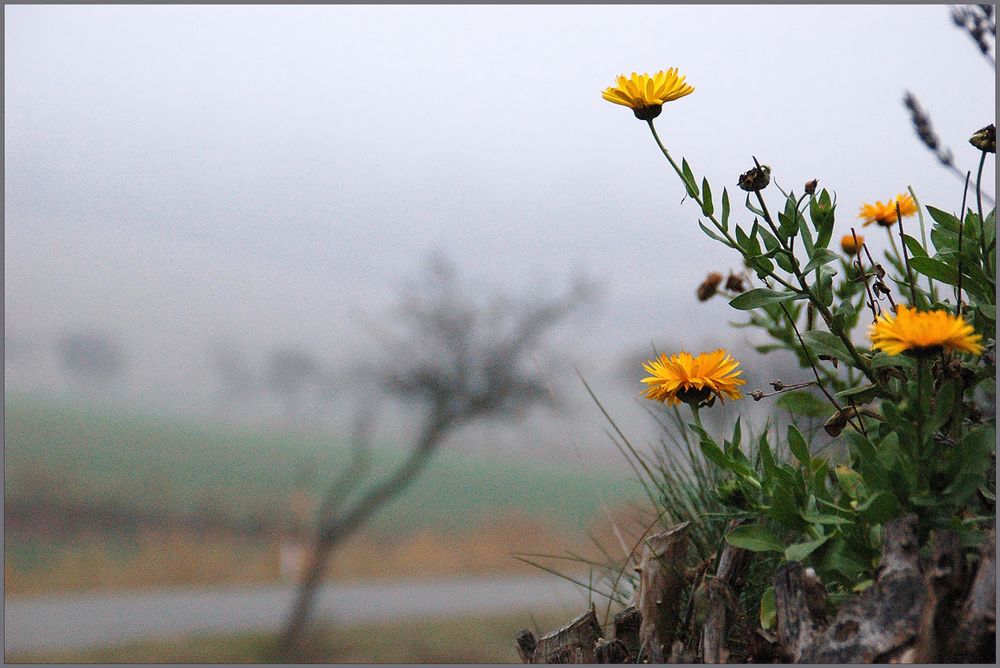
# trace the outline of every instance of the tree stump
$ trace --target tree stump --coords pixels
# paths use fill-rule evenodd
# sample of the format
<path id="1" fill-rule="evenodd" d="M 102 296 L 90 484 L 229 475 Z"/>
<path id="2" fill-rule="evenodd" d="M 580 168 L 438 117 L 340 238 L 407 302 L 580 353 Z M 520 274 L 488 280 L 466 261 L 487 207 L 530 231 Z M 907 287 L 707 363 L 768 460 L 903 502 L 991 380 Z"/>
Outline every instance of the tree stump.
<path id="1" fill-rule="evenodd" d="M 668 530 L 649 537 L 646 542 L 641 562 L 638 607 L 642 619 L 639 636 L 641 646 L 650 663 L 664 663 L 682 615 L 680 608 L 681 595 L 686 584 L 685 565 L 689 541 L 687 533 L 689 522 L 684 522 Z"/>

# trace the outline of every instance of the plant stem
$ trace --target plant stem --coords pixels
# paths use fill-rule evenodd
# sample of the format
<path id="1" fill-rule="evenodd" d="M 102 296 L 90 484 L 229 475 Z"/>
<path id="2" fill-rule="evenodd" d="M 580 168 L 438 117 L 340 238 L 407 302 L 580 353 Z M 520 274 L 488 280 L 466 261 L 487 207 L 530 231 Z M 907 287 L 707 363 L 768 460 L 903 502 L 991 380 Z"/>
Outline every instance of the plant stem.
<path id="1" fill-rule="evenodd" d="M 898 201 L 896 203 L 897 223 L 900 239 L 900 243 L 902 247 L 902 255 L 907 275 L 907 280 L 911 291 L 912 307 L 918 308 L 916 286 L 912 271 L 910 267 L 903 229 L 902 215 Z"/>
<path id="2" fill-rule="evenodd" d="M 921 241 L 923 248 L 929 252 L 929 248 L 927 239 L 923 212 L 919 201 L 912 187 L 908 186 L 908 191 L 916 206 L 917 210 L 919 224 L 921 237 Z M 933 280 L 928 275 L 927 279 L 931 303 L 937 302 L 936 291 Z"/>
<path id="3" fill-rule="evenodd" d="M 983 215 L 981 182 L 987 151 L 982 151 L 977 173 L 976 186 L 976 191 L 977 211 L 980 223 L 980 248 L 987 275 L 989 273 L 989 258 L 985 238 L 985 221 Z M 961 214 L 963 221 L 965 214 L 964 209 Z"/>
<path id="4" fill-rule="evenodd" d="M 647 123 L 656 142 L 661 151 L 682 181 L 686 183 L 686 179 L 681 168 L 677 165 L 660 139 L 654 125 L 651 119 Z M 713 214 L 708 216 L 709 219 L 720 233 L 722 233 L 728 241 L 731 247 L 737 249 L 745 259 L 749 257 L 723 226 L 719 222 Z M 772 274 L 772 278 L 791 291 L 798 292 L 798 289 L 793 285 L 779 276 Z M 696 194 L 691 197 L 702 207 L 703 201 L 699 195 Z"/>

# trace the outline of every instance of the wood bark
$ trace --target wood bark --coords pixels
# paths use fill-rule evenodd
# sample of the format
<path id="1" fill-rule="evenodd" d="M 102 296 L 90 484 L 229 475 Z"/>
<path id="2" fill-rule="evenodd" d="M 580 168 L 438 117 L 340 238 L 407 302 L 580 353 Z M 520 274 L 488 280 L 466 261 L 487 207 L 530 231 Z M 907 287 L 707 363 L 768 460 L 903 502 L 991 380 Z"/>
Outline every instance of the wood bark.
<path id="1" fill-rule="evenodd" d="M 992 529 L 980 549 L 980 556 L 975 577 L 960 614 L 958 628 L 945 658 L 950 662 L 996 663 L 996 595 L 995 560 L 996 538 L 995 533 Z"/>
<path id="2" fill-rule="evenodd" d="M 732 546 L 727 541 L 718 559 L 715 578 L 707 582 L 705 590 L 708 612 L 701 630 L 701 654 L 703 663 L 727 663 L 729 656 L 729 651 L 726 640 L 729 628 L 729 612 L 733 609 L 752 555 L 750 551 Z M 726 533 L 749 522 L 748 520 L 733 520 L 728 525 Z"/>
<path id="3" fill-rule="evenodd" d="M 925 585 L 928 591 L 928 600 L 924 608 L 913 661 L 920 663 L 936 663 L 944 659 L 946 647 L 954 636 L 959 622 L 958 617 L 959 609 L 968 587 L 968 571 L 960 537 L 956 532 L 949 530 L 937 530 L 931 534 L 931 557 L 924 569 Z"/>
<path id="4" fill-rule="evenodd" d="M 908 662 L 913 660 L 915 653 L 914 649 L 928 597 L 927 589 L 919 565 L 916 515 L 909 515 L 890 521 L 883 528 L 883 557 L 874 584 L 859 595 L 842 604 L 833 622 L 799 657 L 806 663 L 843 663 Z"/>
<path id="5" fill-rule="evenodd" d="M 623 642 L 630 655 L 635 658 L 639 656 L 641 644 L 639 635 L 642 618 L 637 608 L 633 606 L 628 606 L 614 616 L 613 620 L 614 634 L 614 638 Z"/>
<path id="6" fill-rule="evenodd" d="M 798 562 L 792 562 L 784 565 L 779 569 L 775 579 L 776 624 L 777 638 L 781 658 L 787 661 L 795 662 L 799 660 L 816 635 L 825 628 L 825 592 L 817 579 Z"/>
<path id="7" fill-rule="evenodd" d="M 668 530 L 649 537 L 644 548 L 640 569 L 640 586 L 637 606 L 642 618 L 639 637 L 643 651 L 651 663 L 664 663 L 667 659 L 669 650 L 682 616 L 680 609 L 681 595 L 686 584 L 685 564 L 689 542 L 687 531 L 690 522 L 684 522 Z"/>
<path id="8" fill-rule="evenodd" d="M 534 653 L 537 647 L 537 640 L 533 632 L 528 629 L 523 629 L 517 633 L 515 640 L 517 651 L 522 663 L 532 663 Z"/>
<path id="9" fill-rule="evenodd" d="M 561 628 L 539 639 L 532 659 L 532 663 L 595 663 L 594 647 L 602 634 L 593 607 Z"/>

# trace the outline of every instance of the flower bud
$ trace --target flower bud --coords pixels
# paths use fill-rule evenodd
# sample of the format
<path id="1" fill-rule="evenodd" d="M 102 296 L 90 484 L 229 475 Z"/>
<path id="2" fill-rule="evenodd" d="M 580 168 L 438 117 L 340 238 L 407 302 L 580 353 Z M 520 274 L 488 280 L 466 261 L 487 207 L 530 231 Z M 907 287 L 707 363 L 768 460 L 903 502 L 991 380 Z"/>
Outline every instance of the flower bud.
<path id="1" fill-rule="evenodd" d="M 806 194 L 811 196 L 815 194 L 818 183 L 818 179 L 813 179 L 805 183 L 804 189 Z"/>
<path id="2" fill-rule="evenodd" d="M 851 234 L 848 235 L 844 235 L 841 240 L 841 248 L 844 253 L 850 256 L 857 255 L 860 251 L 861 245 L 865 244 L 863 235 L 857 235 L 857 242 L 855 242 L 855 237 Z"/>
<path id="3" fill-rule="evenodd" d="M 970 139 L 969 143 L 978 149 L 984 152 L 995 153 L 996 144 L 995 131 L 995 124 L 990 124 L 976 132 Z"/>

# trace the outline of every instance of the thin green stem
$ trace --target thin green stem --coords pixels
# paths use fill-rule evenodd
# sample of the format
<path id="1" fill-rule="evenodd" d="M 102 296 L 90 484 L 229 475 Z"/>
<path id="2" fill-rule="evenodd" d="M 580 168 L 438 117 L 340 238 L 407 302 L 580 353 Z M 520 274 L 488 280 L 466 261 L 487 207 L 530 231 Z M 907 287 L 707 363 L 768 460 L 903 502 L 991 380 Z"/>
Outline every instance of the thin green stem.
<path id="1" fill-rule="evenodd" d="M 910 265 L 904 236 L 902 216 L 898 200 L 896 203 L 897 223 L 900 239 L 900 243 L 902 247 L 902 255 L 907 275 L 907 280 L 910 288 L 912 301 L 911 303 L 914 308 L 918 307 L 917 298 L 916 285 Z"/>
<path id="2" fill-rule="evenodd" d="M 977 211 L 980 223 L 980 232 L 979 236 L 980 242 L 980 248 L 984 265 L 989 274 L 989 259 L 985 237 L 985 220 L 983 216 L 981 180 L 987 153 L 986 151 L 982 151 L 977 173 L 976 186 L 976 191 Z M 961 216 L 964 221 L 965 212 L 963 209 Z"/>
<path id="3" fill-rule="evenodd" d="M 661 151 L 682 181 L 686 183 L 686 179 L 682 170 L 673 159 L 659 137 L 652 120 L 648 120 L 647 123 L 654 138 Z M 736 241 L 721 224 L 714 215 L 707 216 L 718 231 L 725 236 L 731 247 L 737 249 L 743 257 L 748 259 L 749 257 L 743 250 Z M 799 291 L 794 285 L 779 276 L 772 274 L 772 278 L 782 285 L 786 288 L 795 292 Z M 696 194 L 691 197 L 701 206 L 703 202 L 700 196 Z"/>
<path id="4" fill-rule="evenodd" d="M 922 247 L 930 254 L 930 251 L 927 239 L 925 226 L 924 215 L 919 201 L 911 185 L 907 187 L 908 191 L 916 206 L 920 230 Z M 927 280 L 931 303 L 937 302 L 936 289 L 933 280 L 928 275 Z"/>

